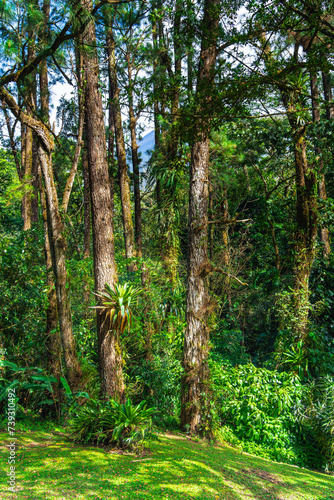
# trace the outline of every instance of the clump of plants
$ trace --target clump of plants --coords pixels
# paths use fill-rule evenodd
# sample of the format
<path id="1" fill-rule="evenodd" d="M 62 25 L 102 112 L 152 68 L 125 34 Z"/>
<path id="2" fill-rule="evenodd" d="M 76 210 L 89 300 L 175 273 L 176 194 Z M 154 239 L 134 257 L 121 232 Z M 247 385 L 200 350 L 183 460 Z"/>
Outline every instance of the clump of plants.
<path id="1" fill-rule="evenodd" d="M 255 367 L 251 364 L 237 366 L 223 365 L 211 360 L 211 373 L 216 401 L 216 407 L 220 426 L 218 437 L 249 452 L 263 457 L 316 469 L 333 470 L 334 466 L 334 378 L 329 376 L 321 377 L 303 384 L 297 374 Z"/>
<path id="2" fill-rule="evenodd" d="M 321 452 L 324 464 L 326 470 L 334 470 L 334 378 L 330 376 L 324 376 L 312 381 L 304 386 L 302 396 L 296 407 L 296 416 L 302 427 L 303 435 L 311 435 Z"/>
<path id="3" fill-rule="evenodd" d="M 70 422 L 70 432 L 77 442 L 111 445 L 116 445 L 118 448 L 139 451 L 143 449 L 146 442 L 153 437 L 152 424 L 152 416 L 158 411 L 152 407 L 148 408 L 145 400 L 134 406 L 129 399 L 123 404 L 113 400 L 102 402 L 95 400 L 90 400 L 87 404 L 79 409 L 73 416 Z"/>
<path id="4" fill-rule="evenodd" d="M 277 460 L 283 460 L 288 462 L 301 464 L 296 452 L 298 431 L 298 424 L 294 409 L 301 396 L 302 386 L 298 376 L 287 373 L 268 370 L 264 368 L 258 368 L 251 364 L 243 365 L 236 367 L 222 366 L 212 361 L 211 369 L 218 413 L 221 425 L 228 429 L 227 435 L 233 434 L 238 442 L 243 441 L 255 445 L 250 451 Z M 223 435 L 227 434 L 225 429 Z"/>

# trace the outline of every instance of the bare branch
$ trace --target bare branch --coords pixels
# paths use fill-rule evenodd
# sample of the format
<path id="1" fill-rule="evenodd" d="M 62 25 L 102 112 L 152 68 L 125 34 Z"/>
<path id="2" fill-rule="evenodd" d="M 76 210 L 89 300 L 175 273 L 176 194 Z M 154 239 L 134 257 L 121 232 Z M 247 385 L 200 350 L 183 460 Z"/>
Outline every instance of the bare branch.
<path id="1" fill-rule="evenodd" d="M 213 268 L 212 272 L 217 272 L 221 274 L 225 275 L 235 280 L 241 284 L 241 285 L 245 286 L 249 286 L 248 283 L 243 282 L 238 278 L 236 276 L 226 272 L 219 268 Z"/>

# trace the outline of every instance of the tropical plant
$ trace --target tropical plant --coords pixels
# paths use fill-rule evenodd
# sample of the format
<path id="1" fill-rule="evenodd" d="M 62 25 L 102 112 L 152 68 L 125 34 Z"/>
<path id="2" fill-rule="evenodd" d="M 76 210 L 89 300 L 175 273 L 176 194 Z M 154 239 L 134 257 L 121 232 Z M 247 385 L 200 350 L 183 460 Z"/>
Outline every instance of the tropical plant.
<path id="1" fill-rule="evenodd" d="M 323 459 L 323 466 L 328 470 L 333 470 L 334 466 L 334 378 L 330 376 L 324 376 L 312 381 L 304 387 L 302 397 L 296 406 L 295 410 L 298 421 L 301 423 L 304 433 L 309 433 L 313 434 L 316 442 L 321 451 L 320 455 Z"/>
<path id="2" fill-rule="evenodd" d="M 286 368 L 290 371 L 299 376 L 300 380 L 306 378 L 310 376 L 309 367 L 308 351 L 305 346 L 303 340 L 299 340 L 296 345 L 291 345 L 290 349 L 286 350 L 282 355 L 283 357 L 282 366 Z"/>
<path id="3" fill-rule="evenodd" d="M 158 411 L 154 408 L 148 408 L 145 400 L 134 406 L 129 399 L 123 405 L 113 400 L 105 402 L 100 402 L 96 400 L 90 400 L 85 406 L 79 409 L 70 422 L 70 431 L 77 441 L 109 444 L 113 442 L 122 448 L 128 448 L 137 449 L 143 446 L 144 441 L 151 436 L 152 422 L 151 417 Z"/>
<path id="4" fill-rule="evenodd" d="M 9 390 L 15 389 L 17 396 L 17 403 L 23 404 L 24 401 L 29 401 L 29 409 L 41 410 L 48 407 L 54 410 L 59 420 L 61 413 L 61 406 L 55 390 L 56 384 L 63 388 L 65 395 L 65 403 L 64 408 L 67 413 L 71 413 L 78 405 L 79 398 L 84 398 L 89 399 L 88 392 L 82 391 L 72 392 L 65 377 L 61 377 L 59 382 L 55 377 L 46 374 L 42 368 L 34 367 L 20 367 L 15 363 L 5 360 L 0 360 L 0 368 L 6 368 L 8 373 L 6 377 L 0 377 L 0 404 L 6 400 Z"/>
<path id="5" fill-rule="evenodd" d="M 118 441 L 121 446 L 133 445 L 136 441 L 143 441 L 151 429 L 152 425 L 151 417 L 157 412 L 156 408 L 147 408 L 147 403 L 143 401 L 134 407 L 129 399 L 123 405 L 115 401 L 112 403 L 115 410 L 115 426 L 113 434 L 113 440 Z"/>
<path id="6" fill-rule="evenodd" d="M 98 443 L 102 442 L 106 443 L 111 442 L 114 425 L 114 411 L 109 402 L 103 403 L 92 399 L 84 406 L 79 409 L 70 421 L 70 431 L 76 441 L 87 443 L 89 442 Z"/>
<path id="7" fill-rule="evenodd" d="M 126 327 L 131 325 L 132 313 L 130 306 L 134 299 L 134 298 L 138 296 L 141 290 L 132 286 L 126 283 L 124 285 L 116 284 L 114 291 L 109 284 L 105 284 L 104 292 L 96 292 L 95 295 L 101 300 L 101 304 L 92 308 L 101 310 L 105 315 L 104 321 L 107 321 L 109 329 L 119 333 L 123 333 Z"/>
<path id="8" fill-rule="evenodd" d="M 249 364 L 233 368 L 226 366 L 222 367 L 218 363 L 212 362 L 211 369 L 215 392 L 217 400 L 217 407 L 221 424 L 230 426 L 236 436 L 240 439 L 245 439 L 265 446 L 272 451 L 272 458 L 284 458 L 285 451 L 296 445 L 297 424 L 293 409 L 300 398 L 302 387 L 298 376 L 291 374 L 272 371 Z"/>

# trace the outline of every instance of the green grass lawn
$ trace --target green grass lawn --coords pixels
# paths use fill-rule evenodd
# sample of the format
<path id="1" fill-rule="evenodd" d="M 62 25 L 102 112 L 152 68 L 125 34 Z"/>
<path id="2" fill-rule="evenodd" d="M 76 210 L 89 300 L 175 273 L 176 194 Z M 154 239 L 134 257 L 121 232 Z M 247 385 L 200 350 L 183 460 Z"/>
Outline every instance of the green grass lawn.
<path id="1" fill-rule="evenodd" d="M 118 499 L 139 500 L 196 499 L 235 500 L 239 499 L 276 500 L 327 500 L 334 499 L 334 477 L 287 465 L 280 464 L 249 455 L 225 445 L 215 446 L 199 441 L 192 441 L 177 435 L 163 435 L 156 441 L 151 444 L 150 453 L 142 457 L 137 457 L 133 454 L 120 454 L 100 448 L 74 445 L 63 433 L 43 430 L 30 432 L 18 431 L 16 465 L 18 493 L 12 493 L 7 490 L 8 450 L 6 446 L 8 435 L 4 432 L 0 433 L 1 438 L 0 457 L 1 464 L 0 499 L 26 499 L 33 500 L 56 499 Z"/>

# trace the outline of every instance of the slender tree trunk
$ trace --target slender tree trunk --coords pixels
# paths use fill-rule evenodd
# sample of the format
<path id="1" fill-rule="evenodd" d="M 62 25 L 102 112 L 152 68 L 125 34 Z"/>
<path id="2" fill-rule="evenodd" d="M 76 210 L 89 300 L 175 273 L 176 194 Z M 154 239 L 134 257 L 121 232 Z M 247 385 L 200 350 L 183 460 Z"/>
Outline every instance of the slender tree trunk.
<path id="1" fill-rule="evenodd" d="M 180 36 L 182 5 L 180 0 L 176 0 L 175 5 L 173 28 L 174 62 L 174 72 L 163 33 L 163 25 L 159 19 L 159 41 L 160 71 L 167 72 L 170 79 L 170 89 L 169 93 L 170 101 L 171 122 L 168 132 L 163 132 L 160 144 L 160 152 L 162 152 L 165 170 L 172 177 L 178 167 L 178 157 L 180 137 L 179 118 L 179 101 L 181 81 L 181 72 L 182 50 Z M 170 178 L 165 179 L 163 175 L 163 179 L 159 179 L 159 195 L 157 198 L 159 210 L 162 214 L 162 219 L 166 222 L 161 227 L 160 240 L 161 254 L 161 258 L 165 274 L 169 284 L 172 289 L 176 288 L 178 281 L 179 239 L 178 234 L 178 202 L 176 198 L 175 187 L 169 183 Z"/>
<path id="2" fill-rule="evenodd" d="M 22 121 L 20 122 L 21 126 L 21 142 L 20 140 L 21 146 L 21 160 L 20 158 L 21 165 L 20 169 L 22 174 L 21 175 L 21 179 L 23 183 L 24 181 L 25 161 L 25 154 L 26 149 L 25 147 L 26 133 L 26 129 L 27 127 L 25 125 Z M 24 214 L 25 208 L 25 204 L 24 195 L 21 202 L 21 215 L 24 225 L 24 220 L 25 216 Z M 19 95 L 19 104 L 21 100 L 20 97 L 20 93 Z"/>
<path id="3" fill-rule="evenodd" d="M 318 159 L 319 173 L 318 187 L 318 191 L 319 199 L 325 201 L 327 198 L 325 178 L 324 169 L 324 164 L 322 151 L 319 145 L 316 145 L 315 150 L 316 155 Z M 312 102 L 313 120 L 316 124 L 320 122 L 320 113 L 319 98 L 319 94 L 316 75 L 310 75 L 311 88 Z M 327 227 L 323 226 L 320 229 L 320 237 L 323 247 L 323 258 L 328 259 L 331 250 L 330 246 L 329 233 Z M 318 134 L 317 140 L 320 142 L 321 137 Z"/>
<path id="4" fill-rule="evenodd" d="M 38 221 L 38 198 L 39 182 L 38 178 L 39 172 L 38 146 L 38 139 L 37 135 L 33 132 L 33 139 L 32 162 L 32 187 L 31 210 L 31 223 L 35 225 Z"/>
<path id="5" fill-rule="evenodd" d="M 127 172 L 126 156 L 125 147 L 122 124 L 121 111 L 119 100 L 119 92 L 117 80 L 117 75 L 115 53 L 115 43 L 112 29 L 110 25 L 107 34 L 107 40 L 108 62 L 110 93 L 113 113 L 118 165 L 119 180 L 121 200 L 124 232 L 126 259 L 130 259 L 136 256 L 134 240 L 134 234 L 131 210 L 130 191 L 129 180 Z M 134 266 L 129 266 L 129 269 L 134 269 Z"/>
<path id="6" fill-rule="evenodd" d="M 297 198 L 296 203 L 296 229 L 294 233 L 293 276 L 292 310 L 293 316 L 290 326 L 293 336 L 292 340 L 295 344 L 298 340 L 308 341 L 308 319 L 310 306 L 309 299 L 309 278 L 315 255 L 315 245 L 316 241 L 318 212 L 316 195 L 317 183 L 315 171 L 310 166 L 307 159 L 306 126 L 301 126 L 298 120 L 298 93 L 291 92 L 286 88 L 285 81 L 277 84 L 289 121 L 294 147 Z M 264 36 L 261 36 L 261 43 L 268 62 L 274 60 L 269 44 Z M 297 41 L 296 49 L 300 45 Z"/>
<path id="7" fill-rule="evenodd" d="M 209 140 L 210 118 L 203 118 L 198 125 L 199 132 L 191 150 L 191 165 L 189 199 L 189 230 L 187 294 L 186 305 L 186 319 L 187 323 L 184 344 L 184 356 L 183 360 L 184 374 L 182 381 L 181 414 L 181 426 L 189 425 L 191 432 L 204 433 L 203 422 L 208 406 L 208 390 L 209 372 L 208 368 L 209 334 L 208 319 L 210 307 L 210 298 L 208 290 L 208 261 L 207 248 L 208 208 L 209 154 Z M 203 99 L 201 103 L 202 109 L 209 107 L 210 99 L 208 89 L 212 90 L 216 57 L 216 41 L 219 22 L 220 0 L 205 0 L 201 49 L 197 88 L 197 93 Z"/>
<path id="8" fill-rule="evenodd" d="M 138 147 L 136 135 L 136 119 L 134 111 L 132 81 L 132 68 L 130 58 L 130 54 L 127 54 L 128 79 L 129 81 L 129 115 L 130 123 L 131 145 L 132 160 L 134 181 L 135 218 L 135 239 L 138 257 L 142 257 L 142 234 L 141 211 L 140 184 L 139 159 L 138 156 Z"/>
<path id="9" fill-rule="evenodd" d="M 24 193 L 23 200 L 24 224 L 23 228 L 25 232 L 31 228 L 31 222 L 32 212 L 31 199 L 32 169 L 33 157 L 32 153 L 33 141 L 33 130 L 26 126 L 24 144 L 25 149 L 24 154 Z M 28 107 L 27 112 L 31 117 L 31 111 Z"/>
<path id="10" fill-rule="evenodd" d="M 61 339 L 58 328 L 58 321 L 57 300 L 53 274 L 51 253 L 49 239 L 49 232 L 47 216 L 47 206 L 45 196 L 44 188 L 41 177 L 39 175 L 39 187 L 42 211 L 44 230 L 44 249 L 46 261 L 47 285 L 47 294 L 48 304 L 46 316 L 46 332 L 48 336 L 48 350 L 49 362 L 51 369 L 51 373 L 59 382 L 61 374 Z M 55 396 L 59 399 L 59 393 Z"/>
<path id="11" fill-rule="evenodd" d="M 157 58 L 154 56 L 153 61 L 153 73 L 154 77 L 153 82 L 153 88 L 154 102 L 153 106 L 154 116 L 154 127 L 155 145 L 155 149 L 157 149 L 159 144 L 160 138 L 159 110 L 158 89 Z M 156 19 L 152 17 L 152 35 L 154 55 L 158 54 L 158 36 Z"/>
<path id="12" fill-rule="evenodd" d="M 84 183 L 84 250 L 83 255 L 84 253 L 84 258 L 88 258 L 90 254 L 91 227 L 90 206 L 90 195 L 89 178 L 88 157 L 86 147 L 84 147 L 82 157 L 82 163 Z"/>
<path id="13" fill-rule="evenodd" d="M 79 101 L 79 116 L 78 133 L 78 137 L 77 142 L 72 161 L 72 165 L 65 187 L 63 195 L 62 205 L 62 209 L 65 214 L 67 211 L 70 198 L 80 158 L 82 143 L 84 123 L 84 108 L 83 103 Z"/>
<path id="14" fill-rule="evenodd" d="M 33 219 L 36 218 L 37 186 L 38 165 L 37 164 L 37 139 L 34 132 L 31 128 L 27 127 L 25 133 L 25 138 L 24 145 L 25 149 L 24 160 L 24 183 L 25 185 L 23 201 L 24 207 L 24 231 L 31 229 Z M 36 106 L 36 73 L 34 70 L 25 80 L 25 91 L 26 113 L 32 117 Z M 27 63 L 31 62 L 35 54 L 36 28 L 28 15 L 28 40 Z M 32 0 L 31 5 L 36 8 L 37 6 L 36 0 Z M 32 201 L 35 195 L 35 202 Z"/>
<path id="15" fill-rule="evenodd" d="M 228 187 L 224 186 L 223 191 L 223 199 L 221 205 L 221 213 L 223 222 L 221 238 L 223 249 L 222 262 L 225 270 L 226 269 L 226 273 L 230 273 L 230 256 L 229 233 L 229 226 L 228 222 L 229 218 L 229 211 L 227 193 L 227 188 Z M 229 276 L 225 276 L 225 281 L 226 295 L 229 307 L 230 311 L 232 307 L 231 292 L 231 279 Z"/>
<path id="16" fill-rule="evenodd" d="M 102 291 L 107 282 L 113 288 L 117 280 L 115 257 L 112 211 L 110 188 L 106 150 L 106 144 L 102 100 L 99 90 L 99 65 L 96 46 L 95 26 L 93 20 L 90 20 L 83 35 L 84 52 L 85 104 L 86 144 L 88 156 L 92 218 L 93 246 L 95 286 L 96 291 Z M 108 326 L 102 314 L 97 309 L 98 351 L 102 394 L 119 400 L 123 400 L 124 390 L 122 351 L 115 334 L 110 334 Z M 81 4 L 88 12 L 91 8 L 92 4 L 91 0 L 81 0 Z"/>
<path id="17" fill-rule="evenodd" d="M 58 201 L 56 187 L 54 181 L 52 167 L 52 150 L 47 151 L 41 142 L 39 148 L 39 155 L 44 182 L 47 205 L 48 221 L 50 229 L 50 239 L 49 237 L 51 251 L 56 290 L 58 315 L 64 355 L 68 379 L 72 391 L 76 391 L 80 388 L 82 375 L 76 352 L 75 340 L 73 335 L 68 283 L 65 257 L 67 244 L 64 235 L 64 228 L 58 206 Z"/>
<path id="18" fill-rule="evenodd" d="M 328 120 L 330 120 L 334 118 L 334 105 L 331 86 L 331 79 L 329 74 L 323 72 L 322 75 L 323 85 L 324 95 L 326 103 L 326 116 Z"/>
<path id="19" fill-rule="evenodd" d="M 294 327 L 295 334 L 298 339 L 306 339 L 308 334 L 309 292 L 309 278 L 315 254 L 315 245 L 317 230 L 316 174 L 308 166 L 306 152 L 306 132 L 304 128 L 294 131 L 295 155 L 297 199 L 297 228 L 295 234 L 295 251 L 294 274 L 294 306 L 296 323 Z"/>
<path id="20" fill-rule="evenodd" d="M 114 200 L 115 196 L 115 184 L 114 180 L 115 164 L 114 146 L 115 138 L 115 131 L 113 110 L 112 99 L 112 89 L 109 84 L 109 104 L 108 123 L 109 121 L 108 130 L 108 161 L 110 181 L 110 188 L 112 209 L 112 213 L 114 218 L 115 212 Z"/>
<path id="21" fill-rule="evenodd" d="M 84 55 L 82 45 L 82 37 L 79 37 L 79 42 L 75 42 L 76 75 L 78 90 L 79 117 L 78 136 L 78 140 L 74 160 L 71 170 L 75 173 L 80 155 L 82 151 L 82 169 L 84 184 L 84 240 L 83 257 L 84 259 L 89 258 L 90 252 L 91 230 L 91 217 L 89 175 L 86 132 L 85 117 L 85 85 L 83 76 L 84 66 Z M 88 307 L 89 297 L 89 292 L 87 283 L 85 283 L 84 288 L 85 302 Z M 72 185 L 69 185 L 69 194 L 71 191 L 73 183 L 72 180 Z M 80 141 L 82 147 L 78 147 Z"/>

